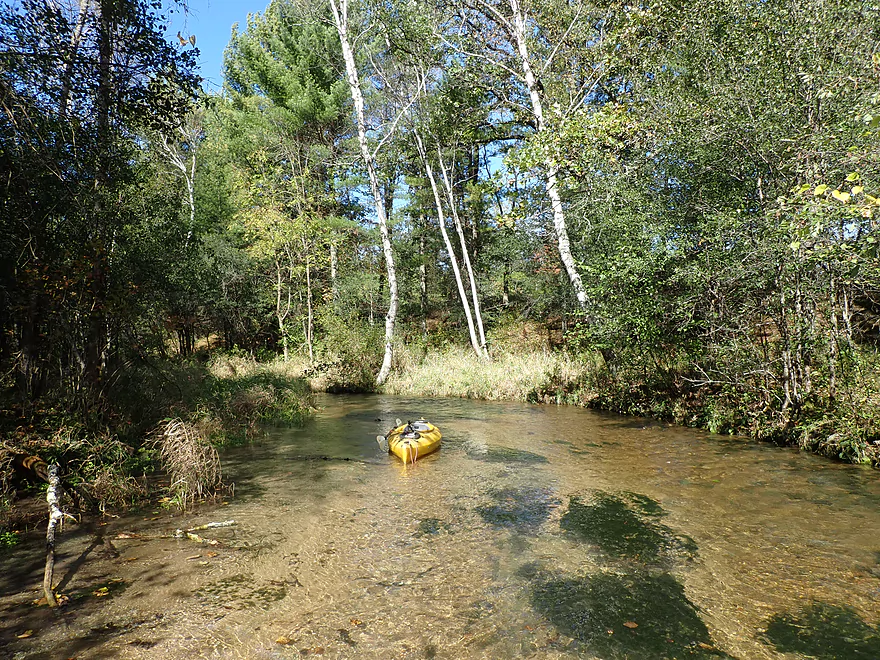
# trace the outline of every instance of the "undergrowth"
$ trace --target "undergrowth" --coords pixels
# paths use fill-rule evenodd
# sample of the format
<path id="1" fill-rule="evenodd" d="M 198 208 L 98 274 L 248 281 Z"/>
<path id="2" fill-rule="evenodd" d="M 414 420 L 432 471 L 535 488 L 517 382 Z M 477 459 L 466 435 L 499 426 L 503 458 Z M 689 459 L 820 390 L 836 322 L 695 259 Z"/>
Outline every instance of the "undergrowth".
<path id="1" fill-rule="evenodd" d="M 311 415 L 312 403 L 309 385 L 301 376 L 302 366 L 282 362 L 260 363 L 246 354 L 228 353 L 197 359 L 158 362 L 136 361 L 113 373 L 102 409 L 81 413 L 72 403 L 44 396 L 43 405 L 32 406 L 26 411 L 16 407 L 11 387 L 1 393 L 5 398 L 0 426 L 0 509 L 9 507 L 17 497 L 43 488 L 34 475 L 15 471 L 11 456 L 26 454 L 60 466 L 66 486 L 85 493 L 92 504 L 103 509 L 129 507 L 148 500 L 156 482 L 150 475 L 165 470 L 171 478 L 173 498 L 185 505 L 215 485 L 194 486 L 190 475 L 181 489 L 180 466 L 197 456 L 182 450 L 168 453 L 168 447 L 151 435 L 161 420 L 176 419 L 188 432 L 176 435 L 193 440 L 206 452 L 214 451 L 212 445 L 242 443 L 256 436 L 264 424 L 297 425 Z"/>

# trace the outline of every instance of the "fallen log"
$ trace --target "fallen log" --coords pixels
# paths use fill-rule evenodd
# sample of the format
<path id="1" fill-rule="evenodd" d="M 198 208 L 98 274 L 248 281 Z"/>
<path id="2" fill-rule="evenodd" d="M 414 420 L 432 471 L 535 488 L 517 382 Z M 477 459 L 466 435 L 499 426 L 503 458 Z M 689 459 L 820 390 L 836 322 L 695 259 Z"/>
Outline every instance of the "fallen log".
<path id="1" fill-rule="evenodd" d="M 184 538 L 197 543 L 205 545 L 218 545 L 219 541 L 211 539 L 206 539 L 194 532 L 198 531 L 235 526 L 237 523 L 233 520 L 208 523 L 184 530 L 185 529 L 178 529 L 171 533 L 143 535 L 131 532 L 119 532 L 115 538 L 122 540 L 128 539 L 143 540 L 151 540 L 173 538 Z"/>
<path id="2" fill-rule="evenodd" d="M 49 513 L 46 540 L 47 554 L 44 572 L 43 587 L 44 593 L 47 603 L 50 607 L 57 607 L 59 604 L 52 588 L 54 572 L 56 542 L 55 538 L 56 528 L 62 522 L 65 517 L 74 518 L 69 514 L 65 514 L 60 508 L 60 498 L 62 491 L 61 481 L 58 474 L 59 468 L 54 464 L 47 466 L 43 463 L 46 468 L 46 480 L 49 485 L 46 496 Z"/>

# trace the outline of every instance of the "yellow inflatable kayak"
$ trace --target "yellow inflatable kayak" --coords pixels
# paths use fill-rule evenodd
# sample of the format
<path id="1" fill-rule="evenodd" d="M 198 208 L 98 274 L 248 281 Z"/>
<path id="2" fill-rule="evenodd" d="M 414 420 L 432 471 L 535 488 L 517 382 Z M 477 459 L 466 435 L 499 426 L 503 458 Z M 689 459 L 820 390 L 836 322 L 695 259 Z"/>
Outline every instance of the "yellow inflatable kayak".
<path id="1" fill-rule="evenodd" d="M 439 449 L 441 442 L 441 432 L 437 427 L 423 420 L 419 420 L 405 424 L 399 424 L 383 437 L 377 436 L 381 446 L 397 456 L 405 463 L 413 463 L 418 459 Z"/>

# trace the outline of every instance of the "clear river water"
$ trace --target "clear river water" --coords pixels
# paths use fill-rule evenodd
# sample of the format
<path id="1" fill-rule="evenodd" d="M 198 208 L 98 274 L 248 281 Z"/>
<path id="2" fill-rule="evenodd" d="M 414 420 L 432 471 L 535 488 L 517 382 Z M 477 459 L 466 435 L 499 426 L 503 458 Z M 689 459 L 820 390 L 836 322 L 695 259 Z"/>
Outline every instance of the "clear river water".
<path id="1" fill-rule="evenodd" d="M 584 658 L 647 660 L 678 658 L 877 660 L 880 656 L 880 473 L 793 451 L 657 423 L 574 408 L 450 399 L 428 400 L 380 396 L 320 396 L 321 411 L 301 429 L 272 429 L 260 442 L 223 453 L 224 478 L 234 485 L 234 496 L 183 514 L 156 507 L 87 530 L 69 526 L 59 538 L 58 580 L 70 601 L 56 613 L 37 605 L 43 560 L 37 535 L 0 559 L 0 657 L 25 658 Z M 427 418 L 443 430 L 443 448 L 410 466 L 381 452 L 374 438 L 397 419 Z M 198 532 L 216 546 L 168 537 L 172 530 L 228 519 L 236 525 Z M 93 540 L 96 528 L 113 541 L 118 557 Z"/>

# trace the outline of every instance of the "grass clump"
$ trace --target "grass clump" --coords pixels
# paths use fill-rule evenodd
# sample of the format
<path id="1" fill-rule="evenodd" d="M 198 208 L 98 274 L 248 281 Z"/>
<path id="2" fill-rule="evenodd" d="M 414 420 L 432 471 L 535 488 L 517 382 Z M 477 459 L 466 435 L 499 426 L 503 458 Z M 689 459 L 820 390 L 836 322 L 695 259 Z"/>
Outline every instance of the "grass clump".
<path id="1" fill-rule="evenodd" d="M 24 408 L 15 405 L 14 392 L 10 387 L 0 392 L 6 404 L 0 417 L 0 513 L 11 508 L 18 498 L 38 493 L 43 484 L 36 477 L 13 469 L 13 456 L 36 456 L 60 466 L 65 488 L 82 497 L 73 505 L 79 508 L 119 509 L 139 504 L 150 498 L 150 475 L 160 469 L 168 472 L 174 491 L 170 498 L 183 507 L 212 490 L 219 482 L 219 464 L 215 465 L 216 451 L 212 446 L 245 441 L 259 434 L 261 424 L 299 424 L 309 416 L 313 407 L 309 385 L 302 375 L 302 364 L 276 362 L 262 363 L 238 352 L 211 355 L 200 354 L 188 360 L 135 360 L 108 380 L 107 395 L 99 409 L 92 407 L 85 411 L 68 402 L 47 397 L 43 405 Z M 0 528 L 9 526 L 0 519 Z"/>
<path id="2" fill-rule="evenodd" d="M 222 477 L 221 465 L 216 448 L 202 436 L 198 428 L 194 425 L 179 419 L 172 419 L 161 422 L 154 433 L 154 443 L 162 466 L 170 478 L 169 488 L 171 500 L 183 509 L 200 499 L 212 494 L 221 485 Z"/>
<path id="3" fill-rule="evenodd" d="M 302 364 L 285 362 L 281 360 L 265 363 L 241 357 L 222 355 L 214 359 L 208 366 L 208 375 L 190 418 L 197 421 L 203 433 L 214 442 L 225 444 L 246 440 L 257 434 L 261 424 L 297 425 L 306 420 L 313 409 L 310 386 L 302 376 Z"/>

